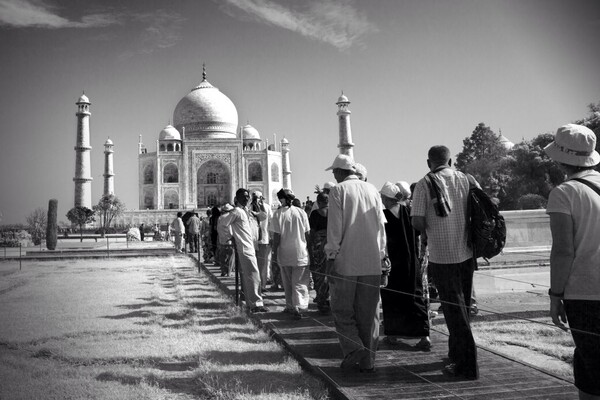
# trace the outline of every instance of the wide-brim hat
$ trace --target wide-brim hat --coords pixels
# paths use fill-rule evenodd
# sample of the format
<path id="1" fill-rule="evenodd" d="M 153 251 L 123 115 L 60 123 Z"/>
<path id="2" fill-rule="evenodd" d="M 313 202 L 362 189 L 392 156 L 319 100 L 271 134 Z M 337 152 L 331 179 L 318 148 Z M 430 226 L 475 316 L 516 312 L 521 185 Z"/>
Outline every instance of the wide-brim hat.
<path id="1" fill-rule="evenodd" d="M 574 166 L 587 167 L 594 166 L 600 163 L 600 154 L 595 150 L 596 142 L 596 136 L 592 130 L 584 126 L 575 124 L 569 124 L 559 127 L 555 135 L 555 140 L 543 149 L 549 157 L 555 161 L 565 164 Z"/>
<path id="2" fill-rule="evenodd" d="M 229 212 L 233 210 L 234 208 L 231 204 L 227 203 L 226 204 L 222 206 L 221 211 L 224 212 Z"/>
<path id="3" fill-rule="evenodd" d="M 400 191 L 399 187 L 392 183 L 393 182 L 386 181 L 380 191 L 380 194 L 385 197 L 392 199 L 398 199 L 398 195 L 400 194 Z"/>
<path id="4" fill-rule="evenodd" d="M 338 154 L 334 160 L 333 164 L 329 167 L 325 169 L 326 171 L 336 169 L 340 169 L 349 170 L 353 172 L 356 172 L 355 165 L 353 158 L 347 155 L 342 154 Z"/>

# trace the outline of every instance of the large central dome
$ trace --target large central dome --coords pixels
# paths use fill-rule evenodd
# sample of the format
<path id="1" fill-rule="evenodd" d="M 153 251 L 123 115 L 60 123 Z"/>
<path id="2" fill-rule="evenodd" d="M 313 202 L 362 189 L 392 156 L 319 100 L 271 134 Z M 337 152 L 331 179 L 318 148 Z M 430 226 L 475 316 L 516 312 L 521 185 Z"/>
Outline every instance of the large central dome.
<path id="1" fill-rule="evenodd" d="M 173 116 L 173 121 L 176 129 L 182 133 L 185 127 L 185 139 L 198 138 L 235 138 L 237 132 L 238 116 L 236 108 L 232 101 L 217 88 L 211 85 L 204 76 L 203 81 L 188 94 L 180 100 L 175 109 Z"/>

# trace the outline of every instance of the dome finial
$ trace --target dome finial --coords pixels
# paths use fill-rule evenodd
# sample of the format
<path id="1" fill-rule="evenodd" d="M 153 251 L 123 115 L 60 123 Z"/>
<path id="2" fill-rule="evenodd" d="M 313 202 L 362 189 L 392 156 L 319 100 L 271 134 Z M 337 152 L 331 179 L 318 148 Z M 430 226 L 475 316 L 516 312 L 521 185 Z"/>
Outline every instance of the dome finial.
<path id="1" fill-rule="evenodd" d="M 206 67 L 204 62 L 203 64 L 203 72 L 202 77 L 203 75 L 203 81 L 206 81 Z"/>

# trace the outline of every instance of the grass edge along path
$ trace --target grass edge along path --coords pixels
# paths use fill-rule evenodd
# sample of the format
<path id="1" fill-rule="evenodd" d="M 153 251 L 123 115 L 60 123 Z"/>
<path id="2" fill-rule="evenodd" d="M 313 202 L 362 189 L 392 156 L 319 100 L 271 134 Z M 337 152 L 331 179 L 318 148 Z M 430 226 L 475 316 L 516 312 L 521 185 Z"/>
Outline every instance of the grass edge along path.
<path id="1" fill-rule="evenodd" d="M 10 329 L 0 329 L 0 399 L 28 399 L 33 398 L 56 399 L 244 399 L 325 399 L 330 397 L 321 381 L 303 371 L 295 360 L 263 331 L 259 329 L 210 282 L 206 274 L 198 273 L 192 260 L 182 257 L 172 257 L 167 259 L 89 260 L 42 262 L 31 263 L 19 271 L 2 275 L 0 279 L 18 279 L 26 283 L 0 296 L 0 314 L 12 316 L 16 333 L 20 324 L 30 324 L 40 330 L 25 338 L 5 336 Z M 56 334 L 48 334 L 46 327 L 79 318 L 72 309 L 50 306 L 52 298 L 45 297 L 40 285 L 50 286 L 55 282 L 69 280 L 80 293 L 103 294 L 102 285 L 118 285 L 122 281 L 123 287 L 104 288 L 114 296 L 103 300 L 112 304 L 95 315 L 92 307 L 79 325 Z M 26 311 L 27 302 L 41 301 L 30 306 L 43 308 L 48 317 L 38 322 L 16 317 L 21 308 Z M 90 305 L 82 298 L 79 310 Z M 90 326 L 88 321 L 94 321 L 98 325 Z"/>

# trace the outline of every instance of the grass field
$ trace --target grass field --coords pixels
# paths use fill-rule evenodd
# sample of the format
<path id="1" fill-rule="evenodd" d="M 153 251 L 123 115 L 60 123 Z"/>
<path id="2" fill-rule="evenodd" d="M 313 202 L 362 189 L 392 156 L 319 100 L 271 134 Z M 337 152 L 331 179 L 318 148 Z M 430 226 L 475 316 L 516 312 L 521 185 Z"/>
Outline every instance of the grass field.
<path id="1" fill-rule="evenodd" d="M 263 332 L 259 330 L 212 285 L 205 276 L 196 271 L 192 262 L 182 256 L 156 259 L 86 260 L 27 262 L 20 271 L 18 263 L 0 262 L 0 399 L 302 399 L 326 399 L 329 395 L 321 382 L 302 371 L 298 364 Z"/>

